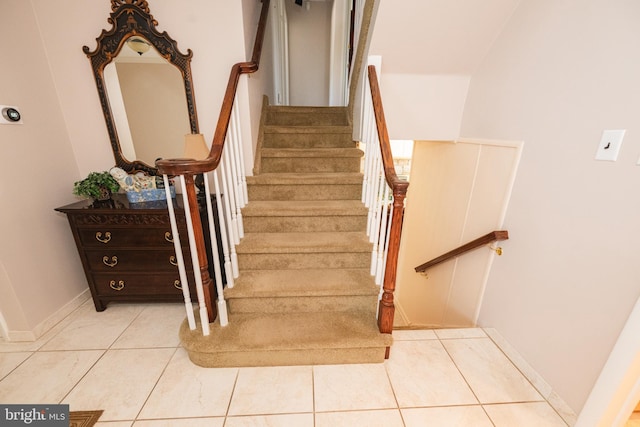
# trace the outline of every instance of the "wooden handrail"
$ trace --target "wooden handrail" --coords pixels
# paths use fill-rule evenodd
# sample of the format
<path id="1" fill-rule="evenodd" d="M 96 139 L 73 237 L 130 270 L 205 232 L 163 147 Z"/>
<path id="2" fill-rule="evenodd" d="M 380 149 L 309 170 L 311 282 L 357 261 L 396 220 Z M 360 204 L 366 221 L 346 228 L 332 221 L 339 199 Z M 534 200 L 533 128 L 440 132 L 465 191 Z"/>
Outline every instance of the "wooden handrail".
<path id="1" fill-rule="evenodd" d="M 494 231 L 461 246 L 433 259 L 415 268 L 415 271 L 419 273 L 423 272 L 432 267 L 477 248 L 493 242 L 506 240 L 509 238 L 507 230 L 501 230 L 497 231 Z"/>
<path id="2" fill-rule="evenodd" d="M 388 239 L 388 250 L 382 287 L 383 291 L 379 306 L 378 317 L 378 326 L 381 333 L 392 333 L 395 310 L 394 299 L 398 258 L 404 211 L 404 202 L 409 183 L 399 178 L 395 171 L 386 122 L 375 67 L 369 65 L 368 73 L 372 99 L 372 103 L 380 146 L 383 167 L 386 182 L 392 190 L 393 196 L 393 211 Z M 389 357 L 389 348 L 387 348 L 385 358 Z"/>
<path id="3" fill-rule="evenodd" d="M 159 174 L 176 175 L 198 174 L 216 169 L 220 161 L 231 116 L 240 75 L 254 73 L 259 69 L 260 60 L 269 8 L 270 0 L 262 0 L 263 3 L 254 45 L 251 61 L 236 63 L 232 67 L 220 112 L 211 147 L 208 157 L 202 160 L 184 159 L 162 159 L 155 162 Z"/>
<path id="4" fill-rule="evenodd" d="M 399 178 L 396 173 L 389 141 L 388 131 L 381 98 L 375 66 L 369 64 L 368 71 L 373 106 L 380 143 L 384 172 L 387 183 L 394 191 L 403 189 L 405 195 L 409 184 L 408 182 Z"/>

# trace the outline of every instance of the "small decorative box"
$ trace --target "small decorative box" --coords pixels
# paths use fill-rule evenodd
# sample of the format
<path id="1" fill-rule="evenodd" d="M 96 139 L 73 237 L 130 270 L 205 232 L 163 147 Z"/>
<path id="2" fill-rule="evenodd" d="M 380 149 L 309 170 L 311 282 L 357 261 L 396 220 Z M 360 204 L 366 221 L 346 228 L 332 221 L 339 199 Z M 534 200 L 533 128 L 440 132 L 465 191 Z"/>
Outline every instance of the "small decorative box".
<path id="1" fill-rule="evenodd" d="M 165 189 L 143 189 L 138 192 L 134 191 L 127 191 L 126 194 L 127 198 L 130 203 L 138 203 L 145 202 L 162 200 L 166 200 L 166 193 Z M 172 198 L 174 198 L 176 194 L 174 186 L 170 186 L 170 193 Z"/>

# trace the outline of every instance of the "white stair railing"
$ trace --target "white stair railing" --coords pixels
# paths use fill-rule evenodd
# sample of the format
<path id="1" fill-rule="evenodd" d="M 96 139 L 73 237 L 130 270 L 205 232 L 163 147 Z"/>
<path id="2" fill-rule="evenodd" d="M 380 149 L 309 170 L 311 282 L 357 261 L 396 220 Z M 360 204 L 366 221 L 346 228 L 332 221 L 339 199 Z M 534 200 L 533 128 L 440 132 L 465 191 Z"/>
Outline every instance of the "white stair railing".
<path id="1" fill-rule="evenodd" d="M 252 56 L 250 61 L 237 63 L 232 66 L 220 113 L 211 146 L 207 148 L 202 137 L 202 155 L 190 156 L 186 159 L 163 159 L 156 161 L 159 174 L 163 175 L 167 189 L 169 176 L 178 177 L 182 188 L 186 221 L 200 317 L 203 336 L 210 333 L 209 324 L 216 318 L 216 307 L 221 326 L 227 325 L 229 321 L 223 283 L 226 278 L 226 287 L 233 288 L 235 279 L 239 276 L 238 259 L 235 247 L 244 236 L 242 209 L 248 202 L 248 196 L 244 157 L 244 145 L 241 132 L 242 122 L 238 103 L 237 90 L 241 75 L 258 71 L 270 4 L 270 0 L 262 0 L 262 7 Z M 191 330 L 196 329 L 196 323 L 180 245 L 174 241 L 188 321 Z M 195 177 L 201 173 L 204 179 L 203 196 L 206 214 L 201 215 L 201 207 L 196 192 Z M 169 190 L 166 190 L 173 234 L 178 242 L 180 238 Z M 209 181 L 213 182 L 216 206 L 214 211 Z M 218 300 L 214 307 L 212 300 L 214 283 Z M 207 221 L 209 236 L 204 235 L 202 221 Z M 208 258 L 213 262 L 213 280 L 209 271 Z M 208 237 L 212 254 L 207 253 L 205 241 Z M 222 247 L 222 263 L 220 259 L 219 241 Z"/>
<path id="2" fill-rule="evenodd" d="M 213 266 L 213 280 L 217 295 L 217 309 L 220 326 L 228 325 L 228 312 L 224 294 L 223 270 L 227 288 L 233 288 L 235 279 L 239 276 L 238 260 L 235 247 L 244 235 L 241 210 L 246 203 L 245 188 L 246 182 L 242 154 L 242 142 L 239 116 L 232 112 L 234 119 L 230 123 L 218 168 L 210 173 L 203 172 L 204 190 L 204 206 L 199 206 L 198 198 L 189 196 L 190 191 L 195 192 L 195 188 L 191 188 L 184 175 L 178 175 L 182 190 L 182 196 L 191 255 L 191 267 L 193 271 L 198 302 L 198 309 L 203 335 L 209 335 L 210 331 L 207 304 L 206 285 L 202 278 L 203 265 L 198 252 L 197 230 L 204 230 L 203 225 L 193 226 L 194 219 L 207 222 L 209 234 L 203 237 L 209 239 Z M 168 203 L 168 207 L 178 266 L 189 326 L 192 331 L 196 328 L 185 263 L 182 252 L 173 203 Z M 164 174 L 166 192 L 170 201 L 169 180 L 168 175 Z M 216 209 L 213 208 L 210 180 L 213 180 Z M 222 248 L 223 263 L 221 265 L 219 253 Z M 237 98 L 232 109 L 237 112 Z M 202 150 L 209 153 L 209 148 L 205 145 Z M 203 215 L 199 214 L 202 208 L 207 212 Z M 222 243 L 221 249 L 218 244 L 218 239 Z M 196 200 L 195 206 L 191 200 Z M 219 177 L 223 183 L 221 187 Z"/>
<path id="3" fill-rule="evenodd" d="M 370 57 L 368 71 L 365 76 L 361 117 L 362 128 L 361 137 L 365 152 L 365 159 L 363 163 L 363 201 L 368 210 L 367 233 L 372 244 L 371 266 L 370 271 L 380 289 L 378 303 L 378 325 L 381 333 L 392 333 L 395 308 L 394 303 L 394 293 L 403 214 L 408 182 L 399 179 L 395 171 L 377 77 L 376 68 L 380 69 L 381 57 Z"/>
<path id="4" fill-rule="evenodd" d="M 363 163 L 363 177 L 362 198 L 363 202 L 368 209 L 367 224 L 367 234 L 373 246 L 370 267 L 370 274 L 375 277 L 375 283 L 381 286 L 384 275 L 388 250 L 388 236 L 391 224 L 389 220 L 393 212 L 393 206 L 390 187 L 387 183 L 383 169 L 380 142 L 376 126 L 374 110 L 371 98 L 368 76 L 365 72 L 365 80 L 364 89 L 366 93 L 363 99 L 363 123 L 362 142 L 365 148 L 365 159 Z M 369 63 L 375 63 L 378 68 L 380 61 L 379 57 L 371 57 Z"/>

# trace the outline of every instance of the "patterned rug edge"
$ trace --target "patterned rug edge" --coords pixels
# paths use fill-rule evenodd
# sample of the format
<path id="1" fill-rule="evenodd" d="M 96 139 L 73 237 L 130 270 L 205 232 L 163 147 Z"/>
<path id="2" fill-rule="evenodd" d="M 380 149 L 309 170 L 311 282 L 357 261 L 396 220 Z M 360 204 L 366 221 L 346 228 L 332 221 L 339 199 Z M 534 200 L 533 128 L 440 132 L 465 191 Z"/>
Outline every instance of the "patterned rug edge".
<path id="1" fill-rule="evenodd" d="M 104 410 L 98 410 L 96 411 L 71 411 L 69 415 L 69 427 L 89 427 L 94 426 L 102 414 Z"/>

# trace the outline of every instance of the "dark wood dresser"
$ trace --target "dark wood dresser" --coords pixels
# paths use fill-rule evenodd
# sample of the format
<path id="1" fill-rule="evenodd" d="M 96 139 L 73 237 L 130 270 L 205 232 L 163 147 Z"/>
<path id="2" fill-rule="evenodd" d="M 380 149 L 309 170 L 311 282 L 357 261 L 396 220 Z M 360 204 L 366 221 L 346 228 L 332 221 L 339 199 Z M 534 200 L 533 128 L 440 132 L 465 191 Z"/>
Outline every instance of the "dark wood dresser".
<path id="1" fill-rule="evenodd" d="M 112 200 L 105 202 L 82 201 L 54 209 L 67 215 L 97 312 L 104 311 L 108 302 L 151 302 L 184 301 L 175 254 L 172 234 L 166 201 L 130 204 L 123 195 L 113 195 Z M 178 197 L 173 200 L 191 294 L 192 301 L 197 302 L 182 200 Z"/>

